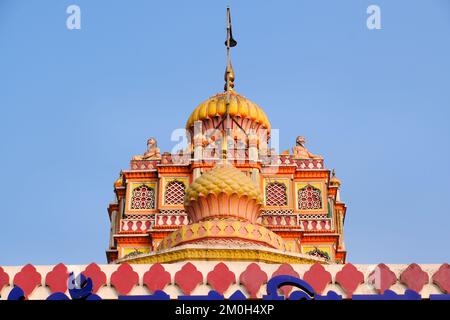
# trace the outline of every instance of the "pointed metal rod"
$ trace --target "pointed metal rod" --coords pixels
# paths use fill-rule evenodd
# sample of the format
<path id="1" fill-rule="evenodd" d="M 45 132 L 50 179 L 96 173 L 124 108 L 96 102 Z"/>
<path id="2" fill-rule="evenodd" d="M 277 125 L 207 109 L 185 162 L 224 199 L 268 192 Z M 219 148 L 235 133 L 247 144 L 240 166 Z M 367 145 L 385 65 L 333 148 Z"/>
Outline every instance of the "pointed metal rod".
<path id="1" fill-rule="evenodd" d="M 226 101 L 226 129 L 225 150 L 224 159 L 227 160 L 228 156 L 228 141 L 231 135 L 230 111 L 231 94 L 230 91 L 230 72 L 231 72 L 230 68 L 231 60 L 230 54 L 230 50 L 231 42 L 230 44 L 231 36 L 231 19 L 230 8 L 228 5 L 227 10 L 227 41 L 226 45 L 227 49 L 227 56 L 226 79 L 226 90 L 227 94 Z"/>

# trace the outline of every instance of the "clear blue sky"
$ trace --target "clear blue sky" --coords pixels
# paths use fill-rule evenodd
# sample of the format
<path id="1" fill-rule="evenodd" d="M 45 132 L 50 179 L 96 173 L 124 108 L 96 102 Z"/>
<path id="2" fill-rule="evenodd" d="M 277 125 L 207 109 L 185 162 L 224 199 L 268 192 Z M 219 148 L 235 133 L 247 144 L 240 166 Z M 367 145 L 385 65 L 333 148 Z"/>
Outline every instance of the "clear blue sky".
<path id="1" fill-rule="evenodd" d="M 225 7 L 231 1 L 90 1 L 86 0 L 50 1 L 0 0 L 0 166 L 1 170 L 0 265 L 104 262 L 109 229 L 106 207 L 113 198 L 113 183 L 122 168 L 127 168 L 131 155 L 142 153 L 148 136 L 156 136 L 163 150 L 172 150 L 170 135 L 173 129 L 183 127 L 187 118 L 196 105 L 209 96 L 222 90 L 225 61 Z M 311 151 L 323 155 L 329 168 L 334 167 L 343 182 L 342 197 L 349 207 L 345 228 L 349 262 L 356 263 L 442 263 L 450 259 L 450 0 L 248 1 L 232 1 L 233 31 L 240 45 L 233 51 L 237 91 L 252 99 L 266 110 L 274 128 L 280 128 L 282 150 L 292 146 L 297 135 L 306 135 Z M 369 31 L 366 26 L 366 9 L 371 3 L 381 6 L 382 30 Z M 81 7 L 82 30 L 66 29 L 66 7 L 74 3 Z"/>

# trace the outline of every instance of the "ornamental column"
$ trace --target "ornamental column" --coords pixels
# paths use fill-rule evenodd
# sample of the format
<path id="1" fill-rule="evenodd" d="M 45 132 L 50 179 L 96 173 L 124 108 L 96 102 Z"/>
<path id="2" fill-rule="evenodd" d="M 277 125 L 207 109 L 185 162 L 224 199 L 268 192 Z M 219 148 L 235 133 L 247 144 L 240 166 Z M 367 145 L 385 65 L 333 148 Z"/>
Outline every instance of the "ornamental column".
<path id="1" fill-rule="evenodd" d="M 115 247 L 114 236 L 116 233 L 117 215 L 118 214 L 117 210 L 113 210 L 111 216 L 111 222 L 110 239 L 110 243 L 109 248 L 113 248 Z"/>
<path id="2" fill-rule="evenodd" d="M 249 162 L 250 164 L 254 164 L 258 162 L 259 155 L 258 144 L 258 137 L 256 133 L 252 130 L 249 134 L 248 138 L 249 142 Z M 254 183 L 259 187 L 260 183 L 260 176 L 259 169 L 255 168 L 251 168 L 251 177 Z"/>
<path id="3" fill-rule="evenodd" d="M 194 164 L 201 164 L 203 157 L 204 152 L 203 143 L 202 125 L 202 121 L 196 121 L 194 124 L 194 135 L 193 139 L 194 151 Z M 195 180 L 201 176 L 201 168 L 197 167 L 193 169 L 193 180 Z"/>
<path id="4" fill-rule="evenodd" d="M 249 136 L 248 134 L 249 146 L 249 159 L 250 163 L 256 163 L 258 160 L 258 137 L 254 132 L 250 132 Z"/>

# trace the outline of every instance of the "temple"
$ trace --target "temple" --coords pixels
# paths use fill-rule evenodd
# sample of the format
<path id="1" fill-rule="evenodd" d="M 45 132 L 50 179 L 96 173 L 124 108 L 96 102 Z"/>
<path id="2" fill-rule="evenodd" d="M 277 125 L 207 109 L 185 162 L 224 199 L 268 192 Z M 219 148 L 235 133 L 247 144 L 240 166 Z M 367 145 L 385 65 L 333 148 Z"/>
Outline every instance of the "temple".
<path id="1" fill-rule="evenodd" d="M 364 300 L 450 300 L 450 264 L 355 265 L 348 263 L 344 237 L 346 206 L 340 199 L 341 182 L 332 170 L 325 168 L 324 158 L 307 149 L 305 137 L 300 136 L 295 139 L 291 150 L 280 152 L 274 149 L 273 132 L 268 116 L 261 107 L 235 91 L 235 74 L 230 61 L 230 49 L 237 44 L 231 34 L 231 20 L 228 10 L 227 59 L 224 90 L 202 102 L 190 113 L 186 112 L 186 145 L 171 152 L 161 152 L 155 138 L 148 138 L 145 152 L 130 157 L 130 168 L 121 171 L 114 185 L 115 201 L 108 206 L 110 222 L 110 239 L 106 253 L 108 265 L 95 264 L 38 266 L 30 264 L 22 266 L 0 266 L 0 300 L 115 300 L 140 299 L 149 300 L 189 299 L 210 300 L 280 299 L 301 300 L 345 299 Z M 174 129 L 181 124 L 173 123 Z"/>
<path id="2" fill-rule="evenodd" d="M 272 263 L 346 263 L 346 253 L 343 228 L 346 215 L 346 206 L 340 199 L 340 181 L 331 170 L 326 168 L 323 157 L 311 153 L 305 146 L 305 137 L 297 137 L 292 151 L 278 152 L 271 148 L 271 126 L 269 118 L 260 106 L 235 91 L 235 73 L 229 62 L 225 75 L 225 91 L 214 95 L 198 105 L 192 112 L 186 123 L 186 132 L 189 143 L 183 150 L 161 153 L 154 138 L 148 139 L 146 153 L 132 157 L 129 169 L 121 171 L 119 178 L 114 182 L 115 201 L 109 205 L 108 210 L 111 223 L 111 233 L 107 257 L 108 263 L 167 263 L 197 260 L 238 261 L 256 261 Z"/>

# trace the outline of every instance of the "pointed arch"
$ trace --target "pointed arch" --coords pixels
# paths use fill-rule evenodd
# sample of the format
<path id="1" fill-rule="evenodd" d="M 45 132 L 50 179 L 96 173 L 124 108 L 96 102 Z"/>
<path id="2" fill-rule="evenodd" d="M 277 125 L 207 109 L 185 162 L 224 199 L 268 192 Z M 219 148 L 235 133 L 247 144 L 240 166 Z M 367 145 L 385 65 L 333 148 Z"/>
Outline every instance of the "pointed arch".
<path id="1" fill-rule="evenodd" d="M 131 199 L 131 210 L 151 210 L 155 209 L 156 204 L 155 197 L 155 189 L 147 185 L 143 184 L 132 190 Z"/>

